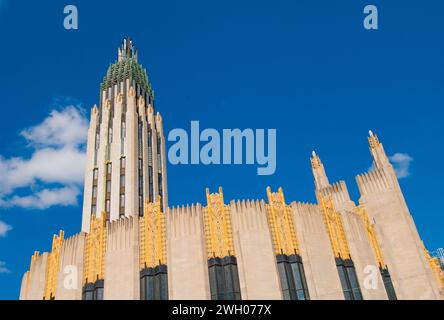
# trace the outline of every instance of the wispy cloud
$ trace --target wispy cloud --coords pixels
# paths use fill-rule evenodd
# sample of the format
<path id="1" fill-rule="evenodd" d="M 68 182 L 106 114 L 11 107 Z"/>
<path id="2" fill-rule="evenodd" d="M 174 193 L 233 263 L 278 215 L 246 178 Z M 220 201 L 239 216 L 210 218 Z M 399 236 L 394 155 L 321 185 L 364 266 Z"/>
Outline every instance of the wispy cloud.
<path id="1" fill-rule="evenodd" d="M 0 237 L 5 237 L 10 230 L 12 230 L 12 227 L 4 222 L 2 221 L 0 221 Z"/>
<path id="2" fill-rule="evenodd" d="M 410 176 L 410 168 L 411 164 L 414 160 L 411 156 L 406 153 L 396 153 L 389 157 L 389 158 L 393 166 L 395 172 L 398 179 L 406 178 L 406 177 Z"/>
<path id="3" fill-rule="evenodd" d="M 29 148 L 33 149 L 32 155 L 27 159 L 19 156 L 6 159 L 0 155 L 0 203 L 0 207 L 15 207 L 43 209 L 56 205 L 76 205 L 82 182 L 85 158 L 84 146 L 88 127 L 88 122 L 84 113 L 78 106 L 65 106 L 61 111 L 53 110 L 42 123 L 22 131 L 21 136 L 25 138 Z"/>
<path id="4" fill-rule="evenodd" d="M 12 272 L 10 270 L 6 268 L 6 263 L 4 261 L 0 261 L 0 274 L 3 273 L 8 273 Z"/>

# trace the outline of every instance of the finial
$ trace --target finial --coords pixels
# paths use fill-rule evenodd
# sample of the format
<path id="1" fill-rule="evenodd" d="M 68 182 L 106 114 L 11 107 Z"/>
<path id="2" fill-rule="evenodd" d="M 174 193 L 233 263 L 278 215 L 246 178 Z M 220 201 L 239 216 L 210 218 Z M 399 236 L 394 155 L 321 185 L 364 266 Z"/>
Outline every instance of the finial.
<path id="1" fill-rule="evenodd" d="M 312 156 L 311 161 L 312 167 L 313 169 L 317 169 L 317 168 L 321 167 L 322 164 L 320 158 L 316 153 L 315 151 L 312 151 Z"/>
<path id="2" fill-rule="evenodd" d="M 118 61 L 120 61 L 127 58 L 135 58 L 137 61 L 137 50 L 133 45 L 133 41 L 131 37 L 128 37 L 123 39 L 122 45 L 118 48 Z"/>
<path id="3" fill-rule="evenodd" d="M 377 135 L 375 135 L 370 129 L 369 131 L 369 135 L 368 140 L 371 148 L 373 148 L 377 147 L 380 143 L 378 138 Z"/>

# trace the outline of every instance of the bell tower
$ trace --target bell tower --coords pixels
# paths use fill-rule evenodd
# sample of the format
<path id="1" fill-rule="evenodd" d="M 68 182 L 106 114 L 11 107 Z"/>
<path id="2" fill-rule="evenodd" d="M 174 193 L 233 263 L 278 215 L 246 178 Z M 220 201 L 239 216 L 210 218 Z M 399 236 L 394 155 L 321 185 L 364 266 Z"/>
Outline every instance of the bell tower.
<path id="1" fill-rule="evenodd" d="M 168 203 L 165 144 L 162 125 L 162 118 L 160 114 L 155 112 L 154 92 L 148 78 L 146 70 L 138 62 L 138 53 L 131 38 L 126 38 L 118 49 L 117 61 L 109 67 L 100 87 L 100 104 L 92 108 L 90 124 L 87 141 L 87 156 L 85 172 L 82 231 L 89 232 L 91 217 L 99 217 L 104 211 L 107 221 L 132 216 L 144 216 L 144 201 L 154 202 L 161 198 L 161 210 L 167 209 Z"/>

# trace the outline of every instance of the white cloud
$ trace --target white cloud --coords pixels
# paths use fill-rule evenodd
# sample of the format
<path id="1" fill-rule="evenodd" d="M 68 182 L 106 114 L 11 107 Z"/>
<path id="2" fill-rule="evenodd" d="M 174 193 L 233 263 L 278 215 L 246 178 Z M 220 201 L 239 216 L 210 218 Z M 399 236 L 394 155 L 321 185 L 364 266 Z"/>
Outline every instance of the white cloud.
<path id="1" fill-rule="evenodd" d="M 0 155 L 0 203 L 0 207 L 16 207 L 43 209 L 56 205 L 76 205 L 83 179 L 85 156 L 84 148 L 88 127 L 86 116 L 80 108 L 73 106 L 68 106 L 60 111 L 52 111 L 42 123 L 22 131 L 21 135 L 27 140 L 29 147 L 33 148 L 33 153 L 29 158 L 17 157 L 6 159 Z M 13 194 L 26 189 L 26 193 Z"/>
<path id="2" fill-rule="evenodd" d="M 41 124 L 24 130 L 21 133 L 29 142 L 37 146 L 50 146 L 57 147 L 76 146 L 85 142 L 87 133 L 88 123 L 82 110 L 77 107 L 71 106 L 67 106 L 64 110 L 60 111 L 53 110 L 50 114 Z"/>
<path id="3" fill-rule="evenodd" d="M 1 261 L 0 261 L 0 273 L 10 273 L 11 271 L 4 266 L 6 265 L 5 262 Z"/>
<path id="4" fill-rule="evenodd" d="M 4 222 L 2 221 L 0 221 L 0 237 L 5 237 L 7 233 L 11 230 L 12 230 L 12 227 Z"/>
<path id="5" fill-rule="evenodd" d="M 397 177 L 400 179 L 410 176 L 410 166 L 414 159 L 409 155 L 405 153 L 396 153 L 389 157 L 389 158 L 392 164 Z"/>

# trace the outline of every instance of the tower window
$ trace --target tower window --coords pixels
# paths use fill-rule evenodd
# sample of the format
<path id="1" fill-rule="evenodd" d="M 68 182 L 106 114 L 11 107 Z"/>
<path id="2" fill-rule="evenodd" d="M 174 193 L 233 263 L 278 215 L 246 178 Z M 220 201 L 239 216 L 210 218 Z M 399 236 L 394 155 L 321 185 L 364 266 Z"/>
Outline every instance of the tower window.
<path id="1" fill-rule="evenodd" d="M 167 265 L 159 265 L 153 268 L 144 268 L 140 273 L 140 300 L 168 300 L 168 288 L 167 269 Z"/>
<path id="2" fill-rule="evenodd" d="M 221 259 L 217 257 L 209 259 L 208 262 L 209 277 L 211 297 L 212 300 L 241 300 L 241 297 L 237 263 L 235 256 L 227 256 Z"/>
<path id="3" fill-rule="evenodd" d="M 306 281 L 304 268 L 303 266 L 301 257 L 298 255 L 291 255 L 289 256 L 281 254 L 276 256 L 278 269 L 283 296 L 283 300 L 308 300 L 309 296 L 308 289 Z"/>
<path id="4" fill-rule="evenodd" d="M 125 206 L 125 194 L 121 194 L 120 197 L 120 208 L 124 208 Z"/>
<path id="5" fill-rule="evenodd" d="M 387 295 L 389 300 L 397 300 L 397 296 L 393 285 L 389 271 L 387 268 L 380 268 L 380 271 L 381 275 Z"/>
<path id="6" fill-rule="evenodd" d="M 120 160 L 120 168 L 123 169 L 125 168 L 126 164 L 125 157 L 122 157 Z"/>
<path id="7" fill-rule="evenodd" d="M 340 280 L 343 290 L 345 300 L 361 300 L 363 299 L 353 262 L 351 259 L 344 260 L 340 258 L 336 258 L 336 264 Z"/>

